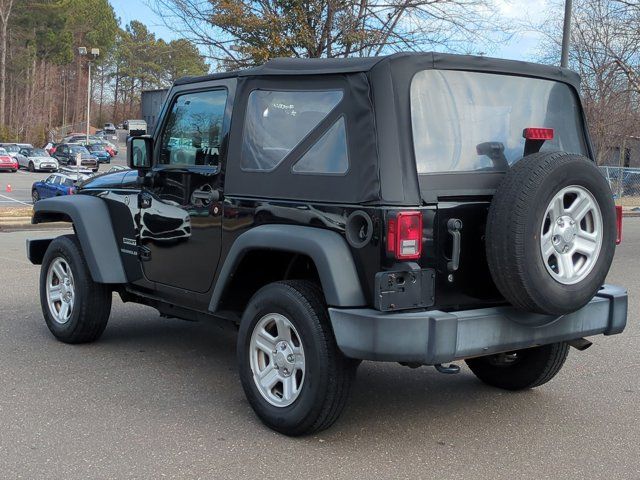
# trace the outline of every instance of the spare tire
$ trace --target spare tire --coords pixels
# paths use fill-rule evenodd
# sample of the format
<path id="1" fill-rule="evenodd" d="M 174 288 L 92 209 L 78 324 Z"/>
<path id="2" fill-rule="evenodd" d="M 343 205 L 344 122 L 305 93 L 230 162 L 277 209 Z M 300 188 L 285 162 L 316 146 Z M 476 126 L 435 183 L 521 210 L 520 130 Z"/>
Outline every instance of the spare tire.
<path id="1" fill-rule="evenodd" d="M 578 310 L 590 301 L 604 282 L 614 256 L 616 233 L 615 208 L 611 191 L 606 180 L 592 161 L 580 155 L 557 152 L 541 152 L 526 156 L 510 168 L 494 196 L 488 214 L 486 230 L 486 255 L 492 278 L 505 299 L 519 309 L 545 314 L 560 315 Z"/>

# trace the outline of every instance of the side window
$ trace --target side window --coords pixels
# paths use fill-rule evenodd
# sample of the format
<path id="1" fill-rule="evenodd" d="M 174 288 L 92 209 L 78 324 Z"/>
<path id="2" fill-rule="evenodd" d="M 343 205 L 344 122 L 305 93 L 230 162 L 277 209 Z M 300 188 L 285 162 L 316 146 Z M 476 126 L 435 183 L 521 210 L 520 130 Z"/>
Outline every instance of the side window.
<path id="1" fill-rule="evenodd" d="M 219 161 L 219 151 L 222 140 L 222 132 L 227 96 L 227 90 L 213 90 L 204 92 L 190 93 L 181 95 L 174 101 L 161 137 L 159 163 L 167 165 L 217 165 Z"/>
<path id="2" fill-rule="evenodd" d="M 346 130 L 344 117 L 340 117 L 323 135 L 294 165 L 292 169 L 294 173 L 319 174 L 345 174 L 349 168 L 348 151 L 346 135 Z"/>
<path id="3" fill-rule="evenodd" d="M 318 91 L 277 91 L 255 90 L 249 95 L 242 141 L 241 168 L 246 171 L 270 171 L 276 168 L 286 157 L 341 101 L 344 93 L 340 90 Z"/>
<path id="4" fill-rule="evenodd" d="M 55 185 L 59 185 L 61 181 L 61 177 L 57 176 L 54 176 L 51 183 Z"/>
<path id="5" fill-rule="evenodd" d="M 45 181 L 45 183 L 50 184 L 52 184 L 55 178 L 55 176 L 54 175 L 50 175 Z"/>

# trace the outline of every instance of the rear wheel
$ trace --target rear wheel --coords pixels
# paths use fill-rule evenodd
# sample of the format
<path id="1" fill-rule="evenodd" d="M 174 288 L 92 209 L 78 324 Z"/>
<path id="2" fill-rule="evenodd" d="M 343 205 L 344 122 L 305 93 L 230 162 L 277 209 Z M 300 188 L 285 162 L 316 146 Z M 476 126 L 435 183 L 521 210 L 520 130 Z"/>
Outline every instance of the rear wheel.
<path id="1" fill-rule="evenodd" d="M 111 291 L 106 285 L 95 283 L 92 279 L 81 248 L 75 235 L 65 235 L 57 238 L 51 242 L 44 256 L 40 277 L 40 295 L 41 305 L 46 324 L 53 335 L 59 340 L 66 343 L 82 343 L 94 341 L 100 337 L 106 326 L 110 313 L 112 297 Z"/>
<path id="2" fill-rule="evenodd" d="M 550 381 L 561 369 L 567 357 L 569 346 L 566 342 L 553 344 L 465 360 L 467 364 L 476 377 L 488 385 L 507 390 L 518 390 L 534 388 Z"/>
<path id="3" fill-rule="evenodd" d="M 337 347 L 331 328 L 323 295 L 318 287 L 307 281 L 288 281 L 269 284 L 258 291 L 249 302 L 241 321 L 237 348 L 240 377 L 247 399 L 258 416 L 266 425 L 279 432 L 294 436 L 307 434 L 325 429 L 332 425 L 340 414 L 346 402 L 358 363 L 343 356 Z"/>

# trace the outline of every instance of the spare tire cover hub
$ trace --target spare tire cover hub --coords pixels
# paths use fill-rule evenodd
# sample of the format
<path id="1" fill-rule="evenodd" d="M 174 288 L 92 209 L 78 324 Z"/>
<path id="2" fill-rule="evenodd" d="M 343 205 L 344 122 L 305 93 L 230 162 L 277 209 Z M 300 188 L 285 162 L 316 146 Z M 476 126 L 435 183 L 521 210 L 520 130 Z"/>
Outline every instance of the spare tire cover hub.
<path id="1" fill-rule="evenodd" d="M 602 239 L 602 215 L 597 202 L 591 193 L 582 186 L 573 185 L 561 189 L 550 201 L 541 227 L 540 246 L 546 269 L 555 280 L 563 284 L 570 285 L 581 281 L 590 273 L 597 261 L 600 252 Z"/>

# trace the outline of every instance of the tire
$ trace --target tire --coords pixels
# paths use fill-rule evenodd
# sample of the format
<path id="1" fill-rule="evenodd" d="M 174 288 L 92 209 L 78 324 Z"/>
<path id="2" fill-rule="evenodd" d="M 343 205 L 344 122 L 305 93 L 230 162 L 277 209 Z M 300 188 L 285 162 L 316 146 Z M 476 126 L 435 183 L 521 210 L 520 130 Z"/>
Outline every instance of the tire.
<path id="1" fill-rule="evenodd" d="M 486 254 L 491 275 L 498 289 L 509 303 L 522 310 L 551 315 L 560 315 L 576 311 L 588 303 L 603 284 L 610 267 L 615 250 L 616 226 L 613 197 L 608 184 L 593 162 L 583 156 L 561 152 L 542 152 L 527 156 L 513 165 L 496 192 L 489 209 L 486 230 Z M 591 258 L 576 250 L 586 235 L 590 235 L 589 248 L 593 248 Z M 583 201 L 591 209 L 581 217 L 579 213 Z M 551 201 L 560 198 L 553 208 Z"/>
<path id="2" fill-rule="evenodd" d="M 491 386 L 512 391 L 535 388 L 550 381 L 561 369 L 564 364 L 568 354 L 569 346 L 566 342 L 561 342 L 507 353 L 475 358 L 465 360 L 468 366 L 478 379 Z"/>
<path id="3" fill-rule="evenodd" d="M 343 356 L 336 344 L 329 320 L 324 297 L 319 287 L 308 281 L 284 281 L 270 284 L 260 289 L 252 298 L 246 308 L 241 321 L 238 338 L 237 351 L 240 379 L 248 401 L 262 422 L 271 428 L 286 435 L 297 436 L 308 434 L 326 429 L 337 420 L 347 400 L 357 367 L 357 363 Z M 252 349 L 252 336 L 260 329 L 259 325 L 269 325 L 271 318 L 275 319 L 270 328 L 283 318 L 294 328 L 290 330 L 291 341 L 287 345 L 287 350 L 299 358 L 300 351 L 291 350 L 297 345 L 302 347 L 303 370 L 297 370 L 284 362 L 284 352 L 280 359 L 265 350 Z M 270 357 L 269 361 L 261 372 L 266 372 L 271 365 L 277 365 L 282 359 L 282 365 L 276 370 L 279 380 L 287 372 L 286 367 L 291 367 L 290 375 L 300 391 L 286 400 L 284 392 L 278 399 L 278 387 L 283 393 L 286 385 L 278 380 L 268 389 L 260 389 L 254 379 L 254 368 L 260 372 L 258 364 L 261 357 Z M 278 326 L 276 337 L 269 336 L 268 345 L 275 345 L 275 349 L 284 348 L 278 342 L 282 331 Z"/>
<path id="4" fill-rule="evenodd" d="M 92 279 L 79 243 L 75 235 L 66 235 L 58 237 L 51 242 L 44 256 L 40 276 L 40 295 L 41 305 L 46 324 L 53 335 L 60 341 L 72 344 L 92 342 L 98 339 L 106 327 L 110 313 L 112 298 L 111 290 L 104 284 L 95 283 Z M 48 300 L 48 285 L 57 283 L 58 287 L 62 283 L 54 266 L 62 267 L 62 272 L 71 271 L 70 284 L 73 300 L 72 306 L 69 314 L 59 318 L 53 311 L 62 314 L 64 305 L 61 298 L 51 306 Z"/>
<path id="5" fill-rule="evenodd" d="M 31 172 L 35 172 L 35 167 L 33 163 L 34 162 L 29 162 L 28 167 L 28 171 Z"/>
<path id="6" fill-rule="evenodd" d="M 13 173 L 16 173 L 17 171 L 17 169 L 11 169 L 12 174 Z"/>
<path id="7" fill-rule="evenodd" d="M 40 200 L 40 196 L 37 190 L 33 189 L 35 190 L 32 190 L 32 200 L 34 204 L 38 201 Z"/>

